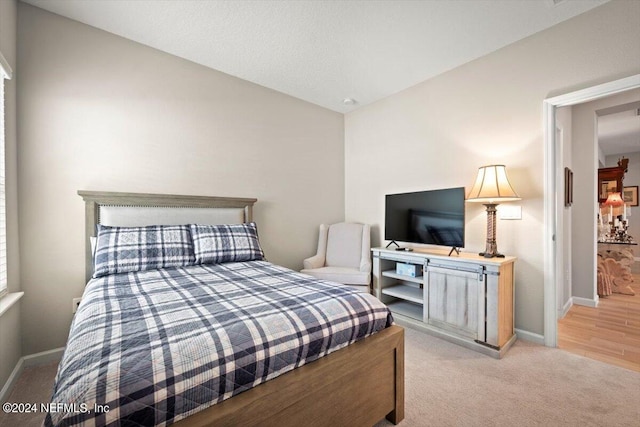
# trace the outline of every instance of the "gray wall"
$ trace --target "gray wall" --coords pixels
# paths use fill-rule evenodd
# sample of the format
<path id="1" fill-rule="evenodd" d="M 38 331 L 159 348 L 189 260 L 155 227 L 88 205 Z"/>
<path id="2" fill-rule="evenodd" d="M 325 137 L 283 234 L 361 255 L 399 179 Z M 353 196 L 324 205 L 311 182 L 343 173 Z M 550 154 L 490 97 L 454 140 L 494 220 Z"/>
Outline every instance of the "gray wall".
<path id="1" fill-rule="evenodd" d="M 640 98 L 640 89 L 637 89 L 572 107 L 572 122 L 573 140 L 572 161 L 574 172 L 574 205 L 572 209 L 572 270 L 573 274 L 572 287 L 572 296 L 597 301 L 596 277 L 597 229 L 597 216 L 598 204 L 596 198 L 598 159 L 596 112 L 603 109 L 635 101 Z M 639 49 L 637 58 L 640 58 L 640 46 Z"/>
<path id="2" fill-rule="evenodd" d="M 346 218 L 364 221 L 374 226 L 373 244 L 381 244 L 384 220 L 384 195 L 388 193 L 460 186 L 470 188 L 479 166 L 494 163 L 506 163 L 513 187 L 521 194 L 522 221 L 499 221 L 497 230 L 498 248 L 504 253 L 517 256 L 515 324 L 517 328 L 539 334 L 543 334 L 544 241 L 544 153 L 542 103 L 547 98 L 635 74 L 640 72 L 640 2 L 612 1 L 581 15 L 373 104 L 347 114 L 345 118 L 346 180 Z M 466 251 L 473 252 L 484 249 L 486 217 L 483 205 L 467 204 Z"/>
<path id="3" fill-rule="evenodd" d="M 78 189 L 220 196 L 256 197 L 255 218 L 268 260 L 296 269 L 302 268 L 302 260 L 316 252 L 318 223 L 344 220 L 344 120 L 343 115 L 198 65 L 111 34 L 21 3 L 19 7 L 18 48 L 20 233 L 22 262 L 24 353 L 28 354 L 65 345 L 71 318 L 71 299 L 81 295 L 84 287 L 83 201 L 76 193 Z"/>
<path id="4" fill-rule="evenodd" d="M 17 75 L 16 58 L 17 0 L 1 0 L 0 5 L 0 50 L 14 72 L 14 79 L 5 82 L 5 157 L 7 233 L 7 275 L 9 292 L 15 292 L 20 290 L 20 284 L 18 230 L 17 178 L 16 137 L 16 97 Z M 20 314 L 20 301 L 0 317 L 0 389 L 4 385 L 22 354 Z"/>

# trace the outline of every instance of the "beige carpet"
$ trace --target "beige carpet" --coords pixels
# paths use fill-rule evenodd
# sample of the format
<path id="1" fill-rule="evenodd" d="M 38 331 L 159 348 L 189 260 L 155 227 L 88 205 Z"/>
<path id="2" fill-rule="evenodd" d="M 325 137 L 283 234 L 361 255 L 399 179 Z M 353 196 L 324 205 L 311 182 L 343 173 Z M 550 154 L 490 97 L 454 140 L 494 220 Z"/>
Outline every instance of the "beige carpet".
<path id="1" fill-rule="evenodd" d="M 406 329 L 406 397 L 404 425 L 411 426 L 640 426 L 640 373 L 609 365 L 556 349 L 552 349 L 519 340 L 500 361 L 412 330 Z M 384 420 L 378 426 L 392 425 Z"/>
<path id="2" fill-rule="evenodd" d="M 413 330 L 406 329 L 406 395 L 405 418 L 401 426 L 640 426 L 640 373 L 609 365 L 559 350 L 547 348 L 519 340 L 501 361 Z M 26 368 L 8 400 L 14 402 L 39 402 L 48 400 L 56 365 Z M 29 418 L 0 414 L 0 426 L 40 426 L 42 415 Z M 376 427 L 392 425 L 383 420 Z"/>
<path id="3" fill-rule="evenodd" d="M 6 402 L 17 403 L 48 403 L 51 397 L 54 378 L 56 374 L 58 362 L 44 365 L 25 368 L 15 385 Z M 38 413 L 5 414 L 4 411 L 0 411 L 0 427 L 19 427 L 41 426 L 45 414 Z"/>

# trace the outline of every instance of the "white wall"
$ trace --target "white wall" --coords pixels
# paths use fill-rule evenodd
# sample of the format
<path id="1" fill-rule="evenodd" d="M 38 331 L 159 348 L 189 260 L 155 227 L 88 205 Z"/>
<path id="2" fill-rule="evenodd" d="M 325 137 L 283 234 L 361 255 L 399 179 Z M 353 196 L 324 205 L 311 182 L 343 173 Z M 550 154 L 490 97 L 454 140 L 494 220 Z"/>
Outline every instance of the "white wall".
<path id="1" fill-rule="evenodd" d="M 318 224 L 344 220 L 344 122 L 343 115 L 195 64 L 108 33 L 21 3 L 19 7 L 18 51 L 20 222 L 22 264 L 24 349 L 25 355 L 65 345 L 71 318 L 71 299 L 82 294 L 84 283 L 84 205 L 77 193 L 78 189 L 93 190 L 248 197 L 256 197 L 255 218 L 268 260 L 296 269 L 302 268 L 302 260 L 316 252 Z"/>
<path id="2" fill-rule="evenodd" d="M 16 98 L 17 74 L 16 70 L 17 42 L 17 0 L 1 0 L 0 5 L 0 50 L 14 72 L 14 79 L 5 82 L 5 175 L 7 230 L 7 276 L 9 292 L 15 292 L 20 290 L 20 283 L 18 231 L 17 177 Z M 20 300 L 0 317 L 0 389 L 4 385 L 22 354 L 20 311 Z"/>
<path id="3" fill-rule="evenodd" d="M 596 115 L 599 110 L 635 101 L 640 98 L 640 88 L 590 102 L 572 106 L 572 126 L 574 143 L 572 153 L 572 163 L 574 167 L 574 205 L 572 209 L 572 269 L 573 273 L 572 288 L 572 295 L 579 297 L 596 301 L 598 299 L 596 286 L 597 220 L 597 214 L 598 204 L 596 199 L 597 189 L 597 170 L 599 166 L 598 156 Z"/>
<path id="4" fill-rule="evenodd" d="M 356 218 L 374 225 L 373 244 L 380 244 L 384 217 L 384 197 L 387 193 L 471 185 L 479 166 L 492 163 L 505 163 L 513 185 L 522 198 L 523 221 L 498 221 L 498 248 L 504 253 L 517 256 L 515 327 L 539 334 L 543 334 L 543 240 L 544 156 L 542 102 L 547 98 L 635 74 L 640 71 L 640 2 L 613 1 L 551 28 L 373 104 L 347 114 L 345 120 L 346 178 L 346 220 Z M 486 215 L 482 205 L 467 204 L 466 251 L 475 252 L 484 249 Z"/>
<path id="5" fill-rule="evenodd" d="M 600 147 L 598 147 L 598 162 L 599 168 L 605 167 L 606 160 L 606 156 Z"/>

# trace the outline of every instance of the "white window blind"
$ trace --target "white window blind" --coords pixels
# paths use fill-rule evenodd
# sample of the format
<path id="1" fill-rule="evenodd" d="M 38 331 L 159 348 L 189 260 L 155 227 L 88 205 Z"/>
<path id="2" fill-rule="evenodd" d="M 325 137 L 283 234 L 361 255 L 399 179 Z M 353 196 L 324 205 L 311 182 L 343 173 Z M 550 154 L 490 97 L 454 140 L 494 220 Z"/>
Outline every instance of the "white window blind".
<path id="1" fill-rule="evenodd" d="M 5 86 L 5 80 L 11 78 L 11 70 L 6 60 L 0 52 L 0 296 L 4 295 L 7 291 L 7 272 L 6 227 L 5 184 L 5 94 L 4 90 Z"/>

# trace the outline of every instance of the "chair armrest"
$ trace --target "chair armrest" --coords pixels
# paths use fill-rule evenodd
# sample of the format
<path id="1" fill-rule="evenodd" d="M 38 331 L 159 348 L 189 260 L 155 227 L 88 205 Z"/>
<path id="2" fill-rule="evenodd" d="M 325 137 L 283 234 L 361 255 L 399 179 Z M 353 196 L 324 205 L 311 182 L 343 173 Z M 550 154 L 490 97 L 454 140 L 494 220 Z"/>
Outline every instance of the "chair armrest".
<path id="1" fill-rule="evenodd" d="M 315 269 L 323 267 L 325 262 L 325 258 L 322 254 L 318 254 L 306 259 L 303 261 L 304 269 Z"/>
<path id="2" fill-rule="evenodd" d="M 370 227 L 368 224 L 364 224 L 363 227 L 362 250 L 360 266 L 360 272 L 371 273 L 372 267 L 371 258 L 370 231 Z"/>
<path id="3" fill-rule="evenodd" d="M 306 259 L 303 261 L 304 269 L 313 269 L 320 268 L 325 266 L 326 257 L 326 253 L 328 234 L 328 226 L 322 223 L 319 228 L 319 237 L 317 251 L 316 255 Z"/>
<path id="4" fill-rule="evenodd" d="M 360 264 L 359 272 L 371 273 L 372 268 L 372 264 L 370 260 L 365 260 L 363 259 Z"/>

